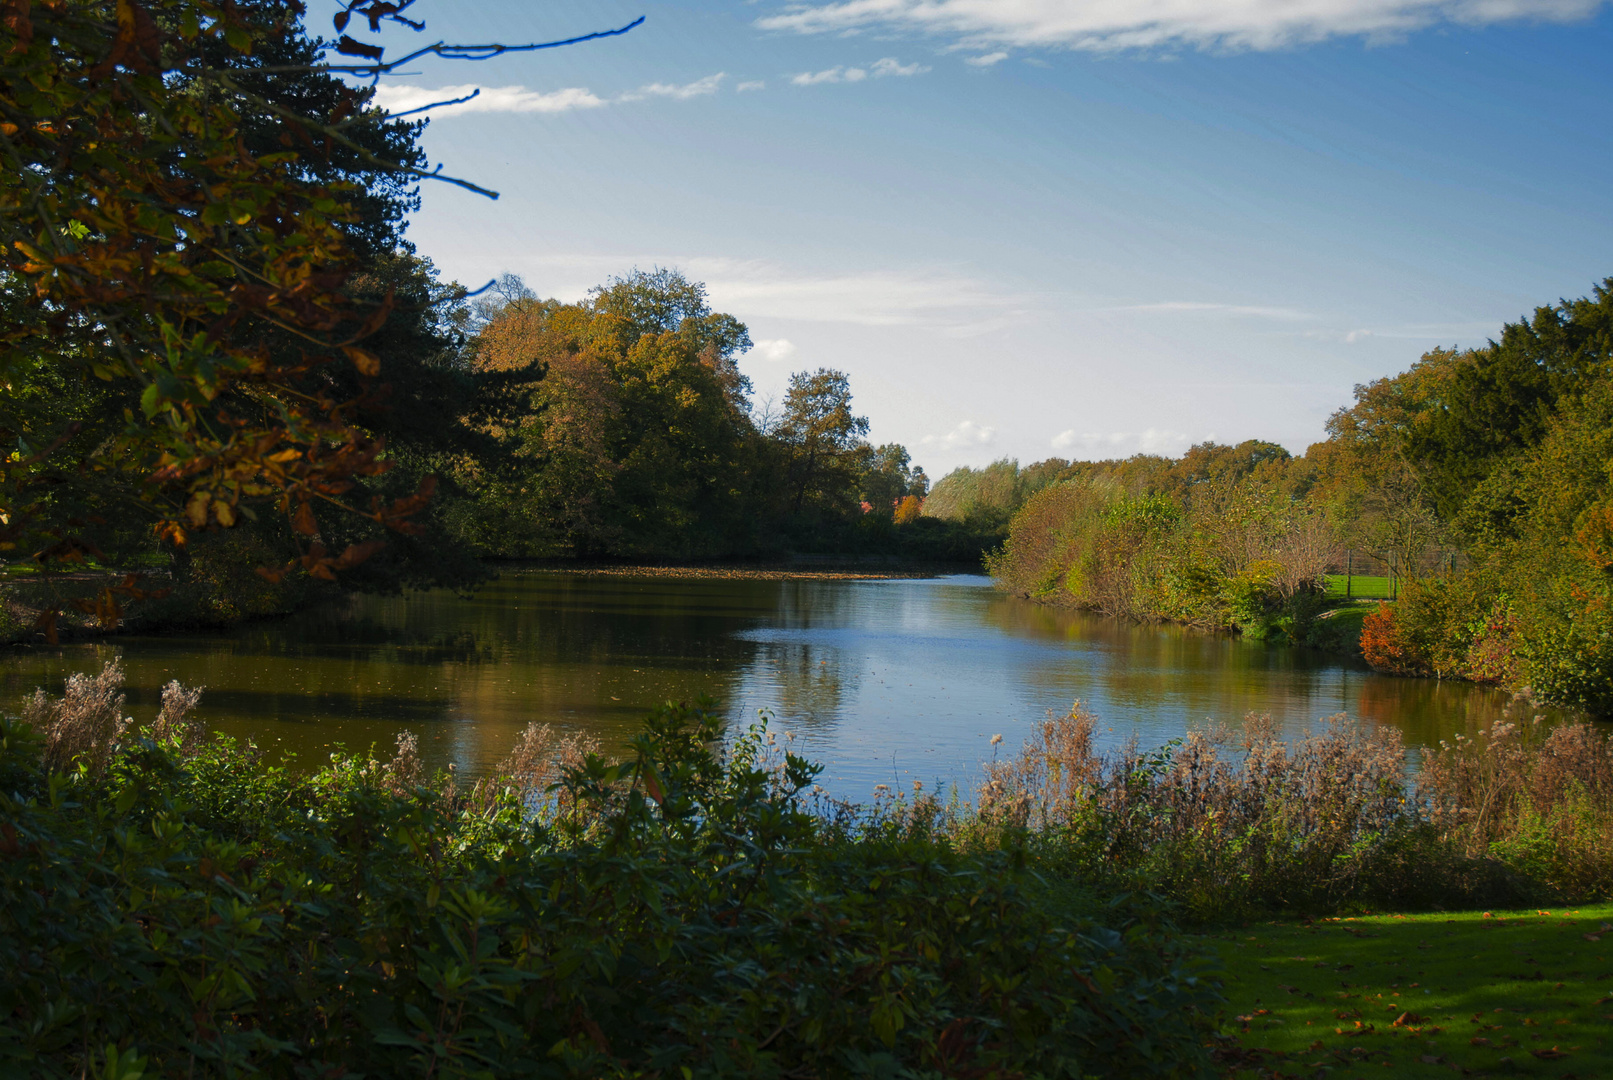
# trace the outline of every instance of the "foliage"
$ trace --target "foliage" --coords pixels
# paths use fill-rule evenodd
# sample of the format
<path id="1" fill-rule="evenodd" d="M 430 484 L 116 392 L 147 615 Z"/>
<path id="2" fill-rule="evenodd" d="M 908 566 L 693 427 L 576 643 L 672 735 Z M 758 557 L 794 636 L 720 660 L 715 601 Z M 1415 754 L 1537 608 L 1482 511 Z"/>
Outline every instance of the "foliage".
<path id="1" fill-rule="evenodd" d="M 936 1075 L 1203 1076 L 1212 992 L 1175 936 L 1146 905 L 1119 902 L 1092 919 L 1046 906 L 1021 851 L 967 850 L 878 821 L 816 816 L 804 798 L 817 767 L 775 751 L 759 729 L 726 744 L 710 711 L 671 705 L 651 717 L 625 759 L 575 758 L 551 798 L 536 803 L 512 770 L 468 796 L 420 779 L 407 742 L 390 765 L 345 754 L 302 776 L 265 763 L 256 748 L 216 740 L 187 753 L 178 737 L 121 739 L 106 778 L 43 768 L 39 736 L 9 720 L 0 725 L 0 965 L 0 1056 L 34 1076 L 76 1076 L 142 1061 L 148 1074 L 544 1076 L 931 1076 Z M 532 734 L 523 761 L 550 744 Z"/>
<path id="2" fill-rule="evenodd" d="M 351 183 L 308 174 L 298 149 L 330 141 L 325 118 L 269 107 L 244 117 L 260 100 L 231 74 L 257 42 L 297 33 L 294 8 L 275 21 L 201 0 L 165 0 L 145 6 L 99 0 L 77 2 L 11 9 L 0 53 L 0 145 L 8 159 L 0 189 L 5 259 L 0 281 L 8 323 L 0 365 L 11 386 L 0 425 L 19 448 L 0 473 L 5 549 L 31 552 L 41 563 L 80 560 L 99 551 L 91 526 L 128 527 L 131 504 L 173 542 L 274 509 L 304 541 L 297 564 L 319 577 L 359 564 L 375 544 L 331 550 L 319 538 L 315 507 L 341 506 L 404 532 L 425 495 L 362 507 L 343 501 L 360 479 L 385 472 L 384 442 L 351 420 L 351 406 L 374 387 L 381 361 L 358 343 L 387 318 L 389 303 L 356 303 L 343 288 L 356 267 L 344 226 L 357 219 Z M 356 371 L 357 395 L 339 395 L 324 376 L 337 365 Z M 115 622 L 118 597 L 108 590 L 103 606 Z"/>

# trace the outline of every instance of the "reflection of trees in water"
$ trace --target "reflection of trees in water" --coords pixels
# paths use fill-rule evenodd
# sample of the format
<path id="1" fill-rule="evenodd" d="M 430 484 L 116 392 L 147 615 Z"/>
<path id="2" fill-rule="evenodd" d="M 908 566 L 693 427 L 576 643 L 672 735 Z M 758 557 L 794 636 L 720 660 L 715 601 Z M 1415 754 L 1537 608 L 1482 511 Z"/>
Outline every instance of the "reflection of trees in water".
<path id="1" fill-rule="evenodd" d="M 1202 633 L 1175 626 L 1129 623 L 998 595 L 985 605 L 985 619 L 1006 633 L 1024 639 L 1087 643 L 1089 648 L 1047 664 L 1027 665 L 1025 680 L 1051 697 L 1082 698 L 1108 723 L 1124 722 L 1128 711 L 1140 709 L 1156 714 L 1164 706 L 1188 726 L 1211 720 L 1238 728 L 1247 712 L 1269 712 L 1292 734 L 1340 711 L 1361 722 L 1395 727 L 1410 746 L 1431 745 L 1509 715 L 1510 696 L 1476 684 L 1385 676 L 1321 651 L 1261 644 L 1226 635 Z M 1559 712 L 1530 708 L 1526 713 L 1558 718 Z"/>
<path id="2" fill-rule="evenodd" d="M 847 688 L 846 679 L 838 650 L 826 650 L 808 643 L 767 643 L 758 646 L 756 655 L 747 673 L 755 696 L 775 715 L 778 729 L 825 735 L 838 724 Z"/>
<path id="3" fill-rule="evenodd" d="M 775 586 L 775 606 L 769 611 L 771 624 L 782 629 L 819 629 L 843 624 L 855 603 L 854 587 L 845 582 L 805 580 L 778 581 Z"/>

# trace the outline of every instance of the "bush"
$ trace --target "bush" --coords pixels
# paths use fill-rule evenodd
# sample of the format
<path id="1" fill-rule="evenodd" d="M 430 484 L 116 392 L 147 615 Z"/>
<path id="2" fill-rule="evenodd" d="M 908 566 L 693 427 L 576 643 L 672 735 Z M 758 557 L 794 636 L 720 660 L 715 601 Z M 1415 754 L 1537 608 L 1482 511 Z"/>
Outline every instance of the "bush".
<path id="1" fill-rule="evenodd" d="M 1022 847 L 970 849 L 875 816 L 812 813 L 813 766 L 776 748 L 759 729 L 726 744 L 710 710 L 671 705 L 651 716 L 624 760 L 577 752 L 563 765 L 540 729 L 528 732 L 512 766 L 465 795 L 442 777 L 425 784 L 406 740 L 392 763 L 344 753 L 304 776 L 267 764 L 253 747 L 214 739 L 186 753 L 183 721 L 170 716 L 165 737 L 116 735 L 107 775 L 45 768 L 41 736 L 12 721 L 0 721 L 0 968 L 0 1060 L 33 1076 L 144 1075 L 741 1076 L 1209 1076 L 1204 1043 L 1215 999 L 1180 940 L 1147 904 L 1117 903 L 1099 919 L 1071 917 L 1046 904 Z"/>

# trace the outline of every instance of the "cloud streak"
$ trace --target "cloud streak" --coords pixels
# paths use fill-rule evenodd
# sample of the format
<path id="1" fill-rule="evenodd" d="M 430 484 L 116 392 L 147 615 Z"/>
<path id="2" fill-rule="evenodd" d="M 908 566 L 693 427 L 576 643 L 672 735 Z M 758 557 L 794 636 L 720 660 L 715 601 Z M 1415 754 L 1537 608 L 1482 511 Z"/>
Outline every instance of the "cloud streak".
<path id="1" fill-rule="evenodd" d="M 829 3 L 791 2 L 780 13 L 757 20 L 760 28 L 809 34 L 871 31 L 906 31 L 952 37 L 965 44 L 1071 48 L 1102 52 L 1183 48 L 1258 50 L 1285 48 L 1338 37 L 1395 38 L 1423 28 L 1443 24 L 1482 26 L 1515 21 L 1571 21 L 1588 17 L 1604 5 L 1605 0 L 838 0 Z"/>
<path id="2" fill-rule="evenodd" d="M 910 77 L 928 72 L 932 68 L 916 63 L 904 65 L 894 58 L 886 57 L 876 61 L 868 68 L 840 66 L 817 72 L 804 72 L 791 77 L 791 84 L 799 86 L 808 86 L 829 83 L 858 83 L 868 78 L 901 77 Z"/>
<path id="3" fill-rule="evenodd" d="M 522 86 L 482 87 L 467 85 L 433 88 L 399 85 L 382 85 L 377 87 L 374 103 L 392 114 L 423 108 L 438 102 L 477 95 L 471 100 L 433 110 L 431 115 L 437 117 L 473 113 L 534 113 L 553 114 L 605 106 L 607 102 L 584 88 L 569 88 L 546 92 L 533 91 Z"/>
<path id="4" fill-rule="evenodd" d="M 404 85 L 380 85 L 373 101 L 378 107 L 395 114 L 424 108 L 439 102 L 465 98 L 469 100 L 431 110 L 430 116 L 437 118 L 476 113 L 521 113 L 558 114 L 583 109 L 593 109 L 616 103 L 629 103 L 655 98 L 685 100 L 717 94 L 726 75 L 721 72 L 683 84 L 652 83 L 609 99 L 600 97 L 588 89 L 575 87 L 551 91 L 534 91 L 523 86 L 481 87 L 471 84 L 432 88 Z M 740 89 L 761 88 L 759 84 L 744 84 Z"/>
<path id="5" fill-rule="evenodd" d="M 685 100 L 717 93 L 725 74 L 720 72 L 682 85 L 673 85 L 661 83 L 648 84 L 636 91 L 621 95 L 617 100 L 625 102 L 643 100 L 649 97 L 663 97 L 678 100 Z"/>

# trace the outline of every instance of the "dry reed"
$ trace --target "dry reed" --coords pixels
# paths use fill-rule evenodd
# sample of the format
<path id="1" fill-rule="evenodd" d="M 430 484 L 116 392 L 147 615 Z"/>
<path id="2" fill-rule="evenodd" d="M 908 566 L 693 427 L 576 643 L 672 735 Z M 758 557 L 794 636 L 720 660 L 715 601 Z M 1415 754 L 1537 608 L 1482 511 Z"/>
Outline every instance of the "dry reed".
<path id="1" fill-rule="evenodd" d="M 24 703 L 22 719 L 45 735 L 44 761 L 49 770 L 63 772 L 82 765 L 94 781 L 104 777 L 118 745 L 131 720 L 123 714 L 126 698 L 122 692 L 123 674 L 120 661 L 114 657 L 97 675 L 74 674 L 67 680 L 63 697 L 55 701 L 41 689 Z"/>
<path id="2" fill-rule="evenodd" d="M 187 688 L 176 680 L 172 680 L 163 688 L 160 709 L 152 728 L 152 737 L 158 742 L 170 742 L 177 745 L 183 757 L 193 756 L 206 742 L 207 732 L 204 722 L 192 714 L 202 695 L 202 687 Z"/>

